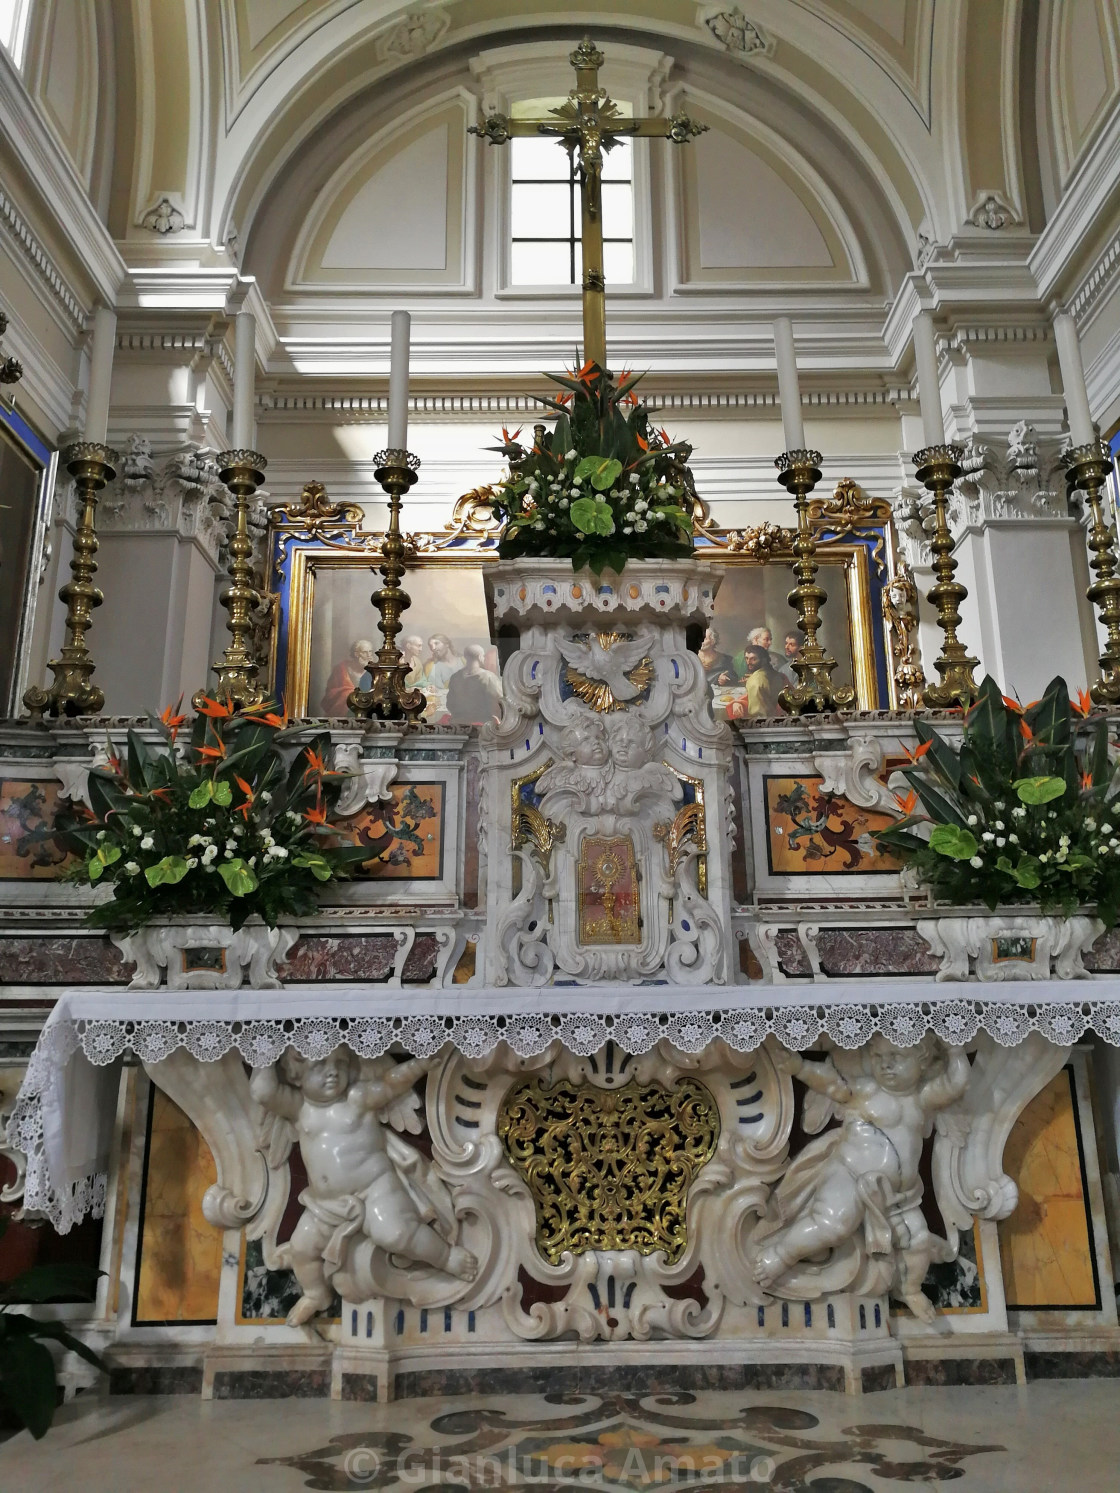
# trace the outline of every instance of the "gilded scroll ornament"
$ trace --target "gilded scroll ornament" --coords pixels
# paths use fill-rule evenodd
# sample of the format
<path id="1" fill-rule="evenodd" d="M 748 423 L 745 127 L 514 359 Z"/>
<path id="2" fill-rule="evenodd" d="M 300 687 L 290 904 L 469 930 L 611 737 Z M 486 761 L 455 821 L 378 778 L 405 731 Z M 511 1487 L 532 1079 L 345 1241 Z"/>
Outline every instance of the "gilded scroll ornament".
<path id="1" fill-rule="evenodd" d="M 664 1250 L 669 1267 L 681 1260 L 687 1247 L 687 1196 L 693 1181 L 715 1152 L 720 1130 L 718 1106 L 707 1088 L 692 1077 L 681 1078 L 671 1087 L 634 1080 L 616 1091 L 562 1081 L 546 1088 L 536 1076 L 513 1085 L 504 1098 L 498 1114 L 498 1132 L 511 1163 L 528 1187 L 536 1210 L 536 1247 L 551 1265 L 560 1265 L 568 1251 L 577 1256 L 590 1250 L 634 1250 L 643 1256 Z"/>

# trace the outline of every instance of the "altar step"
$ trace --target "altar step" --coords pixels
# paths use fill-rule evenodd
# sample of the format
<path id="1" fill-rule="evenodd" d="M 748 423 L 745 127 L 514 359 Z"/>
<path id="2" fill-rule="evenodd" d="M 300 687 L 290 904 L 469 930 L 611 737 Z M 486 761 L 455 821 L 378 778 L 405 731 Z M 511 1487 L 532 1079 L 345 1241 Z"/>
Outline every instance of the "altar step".
<path id="1" fill-rule="evenodd" d="M 797 1352 L 782 1344 L 752 1343 L 748 1355 L 728 1353 L 729 1344 L 669 1343 L 511 1345 L 497 1353 L 492 1345 L 451 1345 L 446 1349 L 361 1350 L 324 1343 L 291 1347 L 274 1344 L 213 1345 L 205 1349 L 166 1344 L 122 1344 L 109 1351 L 111 1395 L 191 1394 L 218 1400 L 306 1398 L 365 1401 L 528 1393 L 652 1393 L 756 1390 L 827 1390 L 857 1394 L 914 1386 L 1011 1385 L 1039 1380 L 1120 1377 L 1120 1330 L 1103 1331 L 1021 1336 L 999 1333 L 953 1335 L 941 1341 L 885 1339 L 868 1345 L 803 1343 Z"/>

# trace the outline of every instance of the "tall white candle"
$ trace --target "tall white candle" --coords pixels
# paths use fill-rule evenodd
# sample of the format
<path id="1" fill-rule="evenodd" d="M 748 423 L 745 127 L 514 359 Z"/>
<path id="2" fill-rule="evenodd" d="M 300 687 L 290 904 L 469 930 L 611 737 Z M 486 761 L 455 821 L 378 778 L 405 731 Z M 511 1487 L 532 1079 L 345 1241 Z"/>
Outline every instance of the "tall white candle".
<path id="1" fill-rule="evenodd" d="M 913 324 L 913 339 L 925 447 L 944 445 L 946 439 L 941 401 L 939 372 L 933 324 L 929 312 L 922 311 L 915 316 Z"/>
<path id="2" fill-rule="evenodd" d="M 90 373 L 84 430 L 84 440 L 103 444 L 106 440 L 110 402 L 111 382 L 115 349 L 116 313 L 106 306 L 98 306 L 95 312 L 90 353 Z"/>
<path id="3" fill-rule="evenodd" d="M 773 325 L 784 442 L 786 451 L 805 449 L 805 437 L 801 411 L 799 385 L 792 325 L 789 317 L 778 317 Z"/>
<path id="4" fill-rule="evenodd" d="M 405 310 L 393 311 L 391 322 L 391 353 L 388 422 L 388 448 L 396 450 L 407 450 L 410 316 Z"/>
<path id="5" fill-rule="evenodd" d="M 235 449 L 254 449 L 254 413 L 256 358 L 256 320 L 252 312 L 241 311 L 235 317 L 235 339 L 232 444 Z"/>
<path id="6" fill-rule="evenodd" d="M 1068 421 L 1073 446 L 1092 444 L 1097 439 L 1090 408 L 1080 345 L 1074 316 L 1067 311 L 1060 311 L 1054 316 L 1053 324 L 1066 403 Z"/>

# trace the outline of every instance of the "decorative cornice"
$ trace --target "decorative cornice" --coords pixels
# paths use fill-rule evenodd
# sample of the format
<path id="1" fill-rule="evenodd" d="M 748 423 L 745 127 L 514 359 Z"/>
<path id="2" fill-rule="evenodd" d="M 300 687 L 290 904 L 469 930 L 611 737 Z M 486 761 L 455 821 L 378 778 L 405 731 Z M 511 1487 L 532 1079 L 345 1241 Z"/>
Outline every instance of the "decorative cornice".
<path id="1" fill-rule="evenodd" d="M 1062 280 L 1073 269 L 1076 274 L 1078 256 L 1094 239 L 1103 222 L 1112 227 L 1115 185 L 1120 176 L 1120 107 L 1118 103 L 1099 135 L 1075 170 L 1057 207 L 1029 257 L 1029 264 L 1037 282 L 1039 295 L 1045 304 L 1053 295 L 1062 295 Z"/>
<path id="2" fill-rule="evenodd" d="M 0 219 L 9 235 L 30 262 L 38 276 L 63 312 L 66 319 L 75 331 L 85 330 L 86 312 L 79 298 L 15 205 L 0 186 Z"/>
<path id="3" fill-rule="evenodd" d="M 298 414 L 341 414 L 370 421 L 387 418 L 388 396 L 336 392 L 317 394 L 266 392 L 257 395 L 256 406 L 258 417 L 266 420 Z M 532 395 L 516 393 L 484 394 L 446 394 L 411 395 L 408 402 L 410 415 L 419 418 L 435 416 L 493 416 L 541 414 L 541 403 Z M 652 411 L 693 412 L 778 411 L 778 394 L 767 391 L 694 391 L 682 393 L 650 394 L 645 401 Z M 900 385 L 873 389 L 802 390 L 802 404 L 812 409 L 889 408 L 915 398 L 909 387 Z"/>
<path id="4" fill-rule="evenodd" d="M 1078 321 L 1083 320 L 1110 287 L 1120 270 L 1120 233 L 1118 233 L 1105 248 L 1069 302 L 1068 308 Z"/>

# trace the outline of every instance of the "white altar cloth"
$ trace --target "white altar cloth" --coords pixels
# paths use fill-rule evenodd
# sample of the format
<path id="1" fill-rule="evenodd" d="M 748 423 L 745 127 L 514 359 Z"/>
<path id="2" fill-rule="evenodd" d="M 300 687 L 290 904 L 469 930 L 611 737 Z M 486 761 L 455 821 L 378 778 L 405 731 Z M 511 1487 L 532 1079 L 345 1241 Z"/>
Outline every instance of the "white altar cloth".
<path id="1" fill-rule="evenodd" d="M 397 1044 L 416 1056 L 432 1056 L 449 1041 L 469 1056 L 483 1056 L 504 1040 L 521 1057 L 539 1053 L 556 1040 L 578 1054 L 594 1054 L 610 1039 L 629 1053 L 644 1053 L 662 1041 L 694 1054 L 717 1038 L 739 1051 L 753 1051 L 771 1032 L 788 1048 L 802 1051 L 824 1034 L 842 1048 L 857 1049 L 879 1031 L 899 1046 L 913 1045 L 929 1029 L 954 1046 L 969 1042 L 983 1029 L 1001 1046 L 1015 1046 L 1034 1030 L 1063 1048 L 1090 1030 L 1120 1046 L 1120 978 L 1110 976 L 1075 981 L 935 982 L 863 979 L 812 984 L 716 986 L 549 986 L 537 989 L 454 986 L 440 989 L 339 984 L 201 992 L 74 989 L 63 992 L 45 1023 L 7 1126 L 7 1144 L 27 1154 L 25 1208 L 46 1215 L 60 1232 L 104 1208 L 119 1060 L 127 1051 L 152 1064 L 183 1047 L 202 1061 L 216 1061 L 233 1048 L 252 1066 L 273 1063 L 289 1044 L 311 1057 L 324 1055 L 344 1041 L 361 1056 L 374 1057 Z"/>

